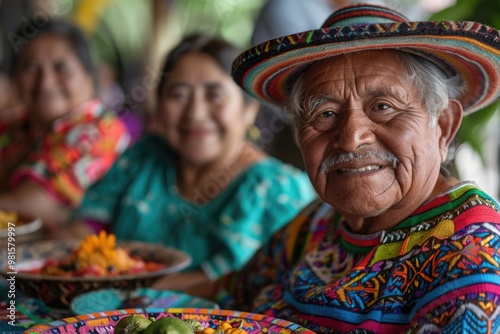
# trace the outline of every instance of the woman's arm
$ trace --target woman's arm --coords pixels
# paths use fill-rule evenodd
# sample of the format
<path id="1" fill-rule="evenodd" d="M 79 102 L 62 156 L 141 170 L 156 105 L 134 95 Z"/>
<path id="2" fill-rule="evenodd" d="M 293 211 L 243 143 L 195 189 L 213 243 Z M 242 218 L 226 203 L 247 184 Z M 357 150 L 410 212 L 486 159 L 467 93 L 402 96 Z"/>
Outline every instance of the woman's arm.
<path id="1" fill-rule="evenodd" d="M 0 209 L 5 210 L 12 210 L 18 212 L 19 214 L 41 219 L 45 225 L 59 225 L 65 222 L 68 218 L 71 211 L 71 208 L 62 204 L 56 199 L 48 194 L 46 190 L 40 185 L 29 180 L 26 180 L 13 190 L 7 191 L 0 193 Z"/>

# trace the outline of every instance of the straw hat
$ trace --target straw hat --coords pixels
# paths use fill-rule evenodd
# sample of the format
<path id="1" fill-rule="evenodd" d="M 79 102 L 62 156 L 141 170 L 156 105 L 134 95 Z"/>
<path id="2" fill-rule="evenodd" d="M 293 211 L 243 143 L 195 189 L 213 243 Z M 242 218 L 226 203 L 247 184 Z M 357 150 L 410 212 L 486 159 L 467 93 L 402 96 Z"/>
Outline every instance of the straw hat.
<path id="1" fill-rule="evenodd" d="M 450 75 L 459 74 L 464 82 L 466 89 L 460 99 L 466 114 L 476 111 L 496 101 L 500 96 L 500 31 L 478 22 L 460 21 L 433 21 L 411 22 L 403 15 L 390 8 L 367 4 L 357 4 L 337 10 L 329 17 L 320 29 L 298 33 L 271 40 L 253 47 L 236 58 L 233 63 L 233 77 L 240 86 L 253 96 L 265 102 L 275 105 L 282 106 L 288 96 L 294 76 L 301 70 L 315 61 L 337 55 L 368 50 L 391 49 L 413 53 L 429 59 Z"/>

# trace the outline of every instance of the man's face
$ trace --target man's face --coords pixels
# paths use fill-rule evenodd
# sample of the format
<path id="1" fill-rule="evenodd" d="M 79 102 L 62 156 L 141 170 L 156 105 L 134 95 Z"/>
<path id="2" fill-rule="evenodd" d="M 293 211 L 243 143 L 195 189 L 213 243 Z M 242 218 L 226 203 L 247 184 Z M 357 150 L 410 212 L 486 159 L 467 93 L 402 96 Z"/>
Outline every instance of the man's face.
<path id="1" fill-rule="evenodd" d="M 440 167 L 446 156 L 448 146 L 443 144 L 441 124 L 431 127 L 429 115 L 412 82 L 405 78 L 402 66 L 394 51 L 366 51 L 334 57 L 314 63 L 303 75 L 304 113 L 299 117 L 298 132 L 299 146 L 303 155 L 306 169 L 320 197 L 337 209 L 346 217 L 351 228 L 360 232 L 372 232 L 390 227 L 411 213 L 428 198 L 436 184 Z"/>

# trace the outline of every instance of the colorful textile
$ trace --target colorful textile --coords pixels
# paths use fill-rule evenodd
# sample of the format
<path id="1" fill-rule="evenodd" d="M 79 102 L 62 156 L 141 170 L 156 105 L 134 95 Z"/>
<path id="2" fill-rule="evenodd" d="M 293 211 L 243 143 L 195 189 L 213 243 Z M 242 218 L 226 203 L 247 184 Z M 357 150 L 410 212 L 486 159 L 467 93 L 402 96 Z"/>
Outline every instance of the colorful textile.
<path id="1" fill-rule="evenodd" d="M 162 243 L 185 251 L 192 256 L 192 264 L 188 269 L 201 269 L 212 279 L 241 267 L 270 236 L 296 215 L 299 210 L 314 198 L 314 192 L 309 180 L 304 173 L 270 157 L 252 165 L 238 175 L 222 192 L 218 193 L 219 185 L 231 175 L 223 172 L 213 172 L 213 182 L 194 192 L 198 194 L 193 202 L 186 200 L 177 192 L 176 183 L 175 155 L 161 137 L 152 135 L 140 140 L 120 157 L 104 178 L 89 189 L 76 216 L 87 220 L 102 222 L 120 239 Z"/>
<path id="2" fill-rule="evenodd" d="M 290 224 L 280 231 L 249 263 L 239 274 L 229 275 L 220 283 L 235 299 L 228 301 L 228 295 L 220 294 L 220 298 L 225 297 L 225 303 L 221 307 L 261 313 L 295 322 L 319 333 L 496 333 L 500 330 L 500 210 L 497 203 L 470 182 L 464 182 L 426 203 L 391 230 L 365 235 L 355 234 L 349 231 L 343 218 L 326 204 L 318 202 L 311 205 Z"/>
<path id="3" fill-rule="evenodd" d="M 479 110 L 496 101 L 500 96 L 500 32 L 494 28 L 476 22 L 454 21 L 428 22 L 410 22 L 401 14 L 387 7 L 365 4 L 357 4 L 342 8 L 331 15 L 320 29 L 297 33 L 268 41 L 253 47 L 240 55 L 233 63 L 233 76 L 238 84 L 251 95 L 261 100 L 281 107 L 290 91 L 292 79 L 305 67 L 318 60 L 347 53 L 370 50 L 390 49 L 403 51 L 418 55 L 430 60 L 450 75 L 459 74 L 466 88 L 458 100 L 462 103 L 465 114 Z"/>
<path id="4" fill-rule="evenodd" d="M 104 174 L 129 143 L 129 136 L 123 123 L 112 112 L 106 111 L 100 101 L 96 99 L 85 103 L 70 113 L 54 121 L 46 131 L 30 129 L 25 116 L 17 122 L 6 124 L 0 124 L 0 179 L 1 187 L 5 189 L 16 187 L 25 180 L 33 181 L 43 186 L 55 199 L 64 204 L 68 204 L 77 207 L 86 188 Z"/>

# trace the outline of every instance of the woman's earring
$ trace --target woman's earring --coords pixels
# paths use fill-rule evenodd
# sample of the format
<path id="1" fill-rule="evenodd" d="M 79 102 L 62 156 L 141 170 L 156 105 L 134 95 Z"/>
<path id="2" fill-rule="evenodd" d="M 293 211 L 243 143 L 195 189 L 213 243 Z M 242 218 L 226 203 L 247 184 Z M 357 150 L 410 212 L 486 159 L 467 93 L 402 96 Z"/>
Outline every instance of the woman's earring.
<path id="1" fill-rule="evenodd" d="M 253 125 L 251 125 L 247 128 L 246 133 L 246 138 L 251 141 L 255 143 L 258 139 L 259 140 L 261 134 L 260 130 L 257 126 Z"/>

